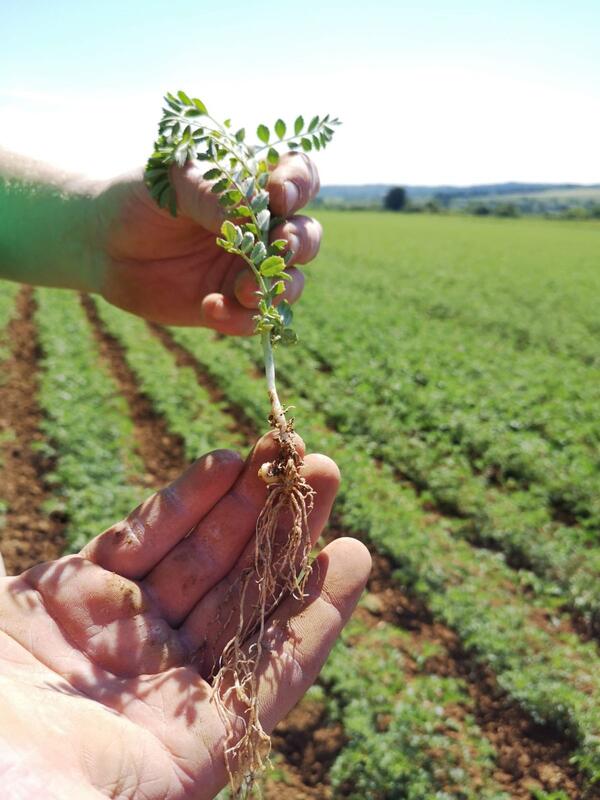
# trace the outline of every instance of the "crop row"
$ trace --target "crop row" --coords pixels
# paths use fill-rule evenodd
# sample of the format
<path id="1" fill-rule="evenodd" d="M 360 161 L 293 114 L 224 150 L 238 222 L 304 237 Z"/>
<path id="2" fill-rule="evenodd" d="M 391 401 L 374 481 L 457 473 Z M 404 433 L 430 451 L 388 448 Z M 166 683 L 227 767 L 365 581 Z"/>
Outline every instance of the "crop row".
<path id="1" fill-rule="evenodd" d="M 349 442 L 328 428 L 322 415 L 300 397 L 294 399 L 301 430 L 312 449 L 319 449 L 336 459 L 345 478 L 339 496 L 339 516 L 346 529 L 367 538 L 396 563 L 396 578 L 425 600 L 433 612 L 458 632 L 465 646 L 494 669 L 500 683 L 537 721 L 549 723 L 576 739 L 580 763 L 592 778 L 600 778 L 600 707 L 600 678 L 597 647 L 592 643 L 583 643 L 569 628 L 568 618 L 553 609 L 558 603 L 556 597 L 542 595 L 538 585 L 538 597 L 526 596 L 539 582 L 531 572 L 511 570 L 499 555 L 471 547 L 467 542 L 454 538 L 446 523 L 424 512 L 414 491 L 399 485 L 388 466 L 375 463 L 369 456 L 368 442 L 356 437 Z M 215 341 L 204 331 L 172 330 L 174 338 L 196 356 L 231 399 L 253 417 L 258 428 L 264 424 L 263 386 L 254 379 L 251 364 L 230 340 Z"/>
<path id="2" fill-rule="evenodd" d="M 329 221 L 336 227 L 333 246 L 325 249 L 319 282 L 309 283 L 299 324 L 302 354 L 296 361 L 305 362 L 306 350 L 328 371 L 330 411 L 351 417 L 350 427 L 364 426 L 368 418 L 380 421 L 382 428 L 403 431 L 407 445 L 396 454 L 397 464 L 430 476 L 451 489 L 473 471 L 494 483 L 536 490 L 554 508 L 567 511 L 595 530 L 600 518 L 597 451 L 600 440 L 600 420 L 594 411 L 600 399 L 600 369 L 571 359 L 562 352 L 550 353 L 539 340 L 519 350 L 512 339 L 490 329 L 472 329 L 465 318 L 482 312 L 500 319 L 505 312 L 506 292 L 498 283 L 498 265 L 485 261 L 484 240 L 477 240 L 478 226 L 459 220 L 441 223 L 436 236 L 449 234 L 443 264 L 424 247 L 425 253 L 399 245 L 404 231 L 402 220 L 375 218 L 364 228 L 338 215 Z M 549 301 L 548 266 L 555 254 L 541 242 L 539 254 L 513 252 L 512 256 L 523 261 L 523 276 L 516 271 L 508 285 L 519 286 L 523 295 L 516 305 L 529 304 L 529 312 L 522 308 L 521 328 L 535 326 Z M 578 301 L 564 310 L 563 327 L 577 327 L 581 310 L 589 299 L 583 290 L 586 252 L 580 269 L 562 275 L 555 300 L 577 288 Z M 558 315 L 549 313 L 543 318 L 549 332 L 556 332 Z M 490 241 L 501 231 L 493 224 L 484 230 Z M 464 243 L 457 251 L 457 234 L 472 244 L 471 255 Z M 576 261 L 579 240 L 574 238 L 570 266 Z M 446 297 L 447 313 L 433 313 Z M 374 225 L 382 237 L 373 249 Z M 531 286 L 524 282 L 533 275 L 539 282 Z M 385 285 L 385 297 L 374 288 Z M 398 239 L 392 247 L 391 234 L 395 232 Z M 385 240 L 390 238 L 390 250 L 386 253 Z"/>
<path id="3" fill-rule="evenodd" d="M 369 331 L 368 339 L 387 338 L 393 331 L 385 326 L 399 321 L 413 309 L 424 322 L 439 320 L 446 323 L 445 329 L 460 328 L 466 342 L 490 339 L 509 343 L 517 353 L 531 348 L 600 367 L 600 356 L 595 338 L 598 334 L 597 298 L 600 291 L 600 278 L 596 266 L 600 225 L 565 225 L 536 220 L 509 221 L 365 214 L 318 212 L 327 234 L 319 263 L 319 286 L 328 292 L 328 307 L 350 283 L 361 287 L 360 303 L 353 302 L 352 310 L 359 311 L 363 300 L 380 302 L 382 325 Z M 336 319 L 346 306 L 336 303 Z M 347 328 L 340 322 L 339 329 L 347 339 Z M 310 300 L 303 305 L 303 315 Z"/>
<path id="4" fill-rule="evenodd" d="M 170 431 L 183 438 L 187 460 L 191 461 L 208 451 L 220 447 L 239 447 L 242 443 L 239 432 L 232 428 L 232 422 L 223 415 L 223 404 L 212 401 L 208 391 L 199 384 L 191 367 L 177 365 L 176 360 L 148 330 L 147 326 L 138 318 L 123 313 L 101 299 L 95 299 L 98 314 L 107 331 L 120 342 L 128 365 L 138 380 L 139 389 L 150 399 L 156 411 L 163 416 Z"/>
<path id="5" fill-rule="evenodd" d="M 83 310 L 74 295 L 51 290 L 36 290 L 37 310 L 35 315 L 41 348 L 43 352 L 39 402 L 45 414 L 43 425 L 49 455 L 55 457 L 56 469 L 45 477 L 53 487 L 53 500 L 47 510 L 62 510 L 68 515 L 67 539 L 71 552 L 80 549 L 87 541 L 134 508 L 143 498 L 143 490 L 135 484 L 135 479 L 143 470 L 136 452 L 132 425 L 125 402 L 119 395 L 116 384 L 100 361 L 99 354 Z"/>
<path id="6" fill-rule="evenodd" d="M 426 661 L 438 652 L 436 644 L 415 642 L 410 634 L 384 622 L 369 626 L 360 616 L 350 622 L 330 656 L 320 676 L 320 682 L 326 691 L 321 694 L 330 718 L 341 722 L 348 741 L 332 766 L 330 775 L 334 794 L 356 800 L 371 797 L 385 798 L 400 797 L 412 800 L 460 797 L 466 800 L 509 800 L 494 779 L 493 773 L 497 767 L 494 750 L 475 722 L 473 703 L 462 680 L 428 673 Z"/>
<path id="7" fill-rule="evenodd" d="M 314 369 L 314 363 L 302 357 L 294 364 L 294 352 L 290 350 L 279 353 L 280 375 L 282 384 L 305 398 L 323 413 L 328 424 L 334 426 L 348 442 L 357 438 L 361 447 L 367 445 L 372 455 L 401 470 L 421 491 L 421 503 L 426 506 L 432 500 L 438 506 L 460 516 L 453 523 L 453 531 L 475 544 L 494 547 L 503 551 L 511 563 L 528 566 L 534 573 L 552 585 L 568 607 L 587 618 L 592 628 L 600 631 L 600 547 L 590 541 L 589 533 L 581 527 L 563 526 L 555 521 L 536 489 L 504 491 L 489 486 L 483 478 L 472 474 L 467 467 L 457 475 L 455 459 L 448 456 L 444 459 L 423 444 L 417 447 L 410 438 L 394 428 L 387 415 L 367 406 L 367 400 L 356 397 L 345 406 L 339 392 L 350 392 L 329 376 Z M 244 352 L 256 366 L 260 363 L 250 343 L 236 340 L 232 345 Z"/>
<path id="8" fill-rule="evenodd" d="M 348 430 L 374 430 L 379 439 L 387 433 L 403 433 L 403 445 L 389 453 L 400 470 L 412 473 L 416 479 L 433 481 L 447 494 L 449 504 L 459 502 L 455 487 L 476 473 L 482 485 L 499 485 L 509 490 L 533 490 L 549 509 L 566 512 L 592 532 L 600 527 L 600 502 L 598 498 L 600 422 L 593 410 L 600 400 L 600 372 L 541 353 L 516 354 L 497 342 L 465 342 L 465 331 L 449 331 L 421 319 L 404 320 L 396 325 L 394 348 L 383 342 L 380 349 L 351 342 L 344 362 L 326 362 L 328 391 L 323 397 L 329 414 Z M 311 353 L 320 352 L 322 340 L 329 341 L 335 334 L 326 319 L 308 320 L 306 346 Z M 365 301 L 361 309 L 363 327 L 371 328 L 379 312 Z M 303 350 L 300 363 L 312 361 Z M 319 301 L 311 307 L 323 308 Z"/>

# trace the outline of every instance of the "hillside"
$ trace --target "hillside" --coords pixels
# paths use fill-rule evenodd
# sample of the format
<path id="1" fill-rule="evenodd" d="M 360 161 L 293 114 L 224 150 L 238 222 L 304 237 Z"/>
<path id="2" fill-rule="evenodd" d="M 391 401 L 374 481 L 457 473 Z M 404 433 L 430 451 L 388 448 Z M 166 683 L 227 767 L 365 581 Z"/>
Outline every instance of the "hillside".
<path id="1" fill-rule="evenodd" d="M 442 185 L 427 186 L 421 185 L 409 185 L 405 186 L 410 201 L 417 204 L 436 199 L 444 205 L 453 208 L 461 208 L 474 201 L 495 203 L 500 202 L 513 202 L 524 210 L 550 211 L 594 203 L 600 203 L 600 184 L 547 183 L 505 182 L 503 183 L 462 186 Z M 329 205 L 368 206 L 381 204 L 386 194 L 394 184 L 368 184 L 364 185 L 332 185 L 322 187 L 315 204 Z"/>

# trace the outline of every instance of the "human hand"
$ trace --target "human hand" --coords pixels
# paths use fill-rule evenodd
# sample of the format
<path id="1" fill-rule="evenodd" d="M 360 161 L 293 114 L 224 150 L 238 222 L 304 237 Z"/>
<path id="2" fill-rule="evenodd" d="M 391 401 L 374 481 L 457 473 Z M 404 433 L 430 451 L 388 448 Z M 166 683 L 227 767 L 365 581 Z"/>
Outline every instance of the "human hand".
<path id="1" fill-rule="evenodd" d="M 86 546 L 81 553 L 37 566 L 18 577 L 0 579 L 0 694 L 3 706 L 0 733 L 0 772 L 5 800 L 22 797 L 71 798 L 137 798 L 167 800 L 212 798 L 225 783 L 224 727 L 212 701 L 209 680 L 214 661 L 234 629 L 239 599 L 235 579 L 253 560 L 253 532 L 267 490 L 257 475 L 258 466 L 272 458 L 276 448 L 270 433 L 260 441 L 245 463 L 231 451 L 216 451 L 195 462 L 181 477 Z M 307 586 L 308 597 L 303 604 L 288 596 L 270 619 L 270 648 L 261 661 L 258 694 L 262 725 L 269 732 L 310 686 L 363 589 L 370 567 L 370 557 L 363 545 L 353 539 L 337 539 L 320 553 Z M 312 540 L 317 539 L 327 520 L 339 482 L 337 466 L 324 456 L 310 455 L 305 458 L 304 475 L 317 494 L 310 522 Z"/>
<path id="2" fill-rule="evenodd" d="M 215 238 L 224 219 L 223 210 L 211 188 L 212 183 L 202 179 L 205 166 L 189 163 L 182 169 L 172 169 L 172 180 L 177 192 L 178 215 L 175 219 L 168 211 L 158 207 L 141 181 L 120 181 L 111 185 L 100 194 L 95 202 L 97 223 L 96 246 L 102 255 L 99 290 L 110 302 L 149 320 L 165 324 L 206 326 L 224 334 L 250 335 L 254 328 L 253 318 L 257 304 L 255 281 L 242 259 L 226 252 L 216 245 Z M 283 156 L 270 175 L 268 186 L 271 213 L 287 220 L 272 231 L 272 239 L 285 238 L 293 255 L 291 264 L 305 264 L 316 256 L 320 246 L 321 228 L 316 220 L 295 213 L 317 195 L 319 188 L 319 178 L 314 164 L 303 154 L 290 153 Z M 285 294 L 278 298 L 294 302 L 303 290 L 303 275 L 293 267 L 288 270 L 292 278 Z"/>

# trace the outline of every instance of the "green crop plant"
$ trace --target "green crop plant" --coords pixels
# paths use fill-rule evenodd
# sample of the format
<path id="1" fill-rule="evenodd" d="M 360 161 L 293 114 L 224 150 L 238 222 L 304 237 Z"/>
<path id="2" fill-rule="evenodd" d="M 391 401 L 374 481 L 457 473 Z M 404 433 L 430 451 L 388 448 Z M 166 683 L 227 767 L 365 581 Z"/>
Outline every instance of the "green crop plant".
<path id="1" fill-rule="evenodd" d="M 255 332 L 261 339 L 270 408 L 269 423 L 275 429 L 280 451 L 273 461 L 262 465 L 259 474 L 268 487 L 267 498 L 257 520 L 255 542 L 255 571 L 245 571 L 240 584 L 240 618 L 236 634 L 225 647 L 220 662 L 215 668 L 213 697 L 229 735 L 224 757 L 232 787 L 237 796 L 247 795 L 270 750 L 270 741 L 257 716 L 257 671 L 263 649 L 266 620 L 286 592 L 302 598 L 310 570 L 308 518 L 315 495 L 300 473 L 302 459 L 296 448 L 292 421 L 287 419 L 276 388 L 274 346 L 296 342 L 290 305 L 282 296 L 291 277 L 286 270 L 292 256 L 285 239 L 271 239 L 271 231 L 281 220 L 270 215 L 268 185 L 271 170 L 279 162 L 281 148 L 306 152 L 327 147 L 340 120 L 316 116 L 307 123 L 298 115 L 290 129 L 282 119 L 275 121 L 273 133 L 265 123 L 257 127 L 258 144 L 248 144 L 244 127 L 235 131 L 229 119 L 222 124 L 211 116 L 203 102 L 180 91 L 175 95 L 167 93 L 155 148 L 146 167 L 145 182 L 157 205 L 177 215 L 177 198 L 170 171 L 191 161 L 206 163 L 205 179 L 211 182 L 225 217 L 217 244 L 245 264 L 255 278 L 258 301 Z M 284 545 L 274 547 L 278 520 L 285 512 L 291 517 L 290 533 Z M 235 699 L 244 708 L 242 722 L 245 733 L 240 740 L 233 732 L 241 717 L 233 709 Z M 258 595 L 249 612 L 244 610 L 244 598 L 251 593 Z M 251 635 L 256 636 L 252 649 L 243 648 Z"/>

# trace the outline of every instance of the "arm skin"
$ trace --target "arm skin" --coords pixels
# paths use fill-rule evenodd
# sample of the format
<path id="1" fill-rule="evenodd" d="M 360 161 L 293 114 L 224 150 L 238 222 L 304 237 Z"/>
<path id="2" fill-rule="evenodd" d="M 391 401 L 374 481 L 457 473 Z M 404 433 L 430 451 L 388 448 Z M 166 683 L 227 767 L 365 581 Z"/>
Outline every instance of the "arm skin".
<path id="1" fill-rule="evenodd" d="M 154 322 L 177 325 L 206 326 L 225 334 L 252 335 L 257 301 L 254 280 L 242 260 L 219 249 L 214 241 L 223 220 L 223 211 L 211 189 L 212 183 L 202 179 L 202 168 L 192 163 L 171 172 L 177 194 L 178 218 L 158 208 L 141 180 L 141 172 L 102 183 L 71 175 L 0 149 L 0 277 L 33 285 L 51 286 L 100 293 L 111 303 Z M 314 219 L 295 213 L 316 195 L 320 187 L 316 168 L 305 155 L 287 153 L 271 173 L 268 187 L 271 211 L 286 221 L 272 231 L 272 238 L 286 238 L 293 255 L 292 264 L 304 264 L 313 259 L 319 250 L 322 229 Z M 290 273 L 293 279 L 282 297 L 294 302 L 303 290 L 303 275 L 292 266 Z"/>
<path id="2" fill-rule="evenodd" d="M 210 696 L 213 667 L 236 628 L 240 601 L 239 576 L 254 567 L 254 532 L 267 490 L 257 474 L 258 467 L 278 450 L 271 433 L 260 440 L 245 462 L 233 451 L 213 451 L 192 464 L 179 478 L 91 542 L 78 554 L 36 566 L 19 576 L 0 579 L 0 793 L 2 800 L 100 800 L 107 797 L 129 800 L 211 800 L 227 781 L 224 754 L 227 732 Z M 268 618 L 257 683 L 260 717 L 265 730 L 271 731 L 314 681 L 333 644 L 353 610 L 369 575 L 370 556 L 363 544 L 350 538 L 337 538 L 316 559 L 303 603 L 289 595 Z M 303 475 L 317 494 L 310 520 L 313 544 L 319 538 L 330 512 L 339 483 L 339 471 L 330 459 L 314 454 L 305 457 Z M 288 536 L 284 525 L 277 535 Z"/>
<path id="3" fill-rule="evenodd" d="M 91 245 L 94 200 L 98 193 L 98 186 L 58 171 L 39 163 L 0 149 L 0 277 L 29 284 L 70 288 L 88 291 L 99 291 L 103 267 L 100 255 Z"/>

